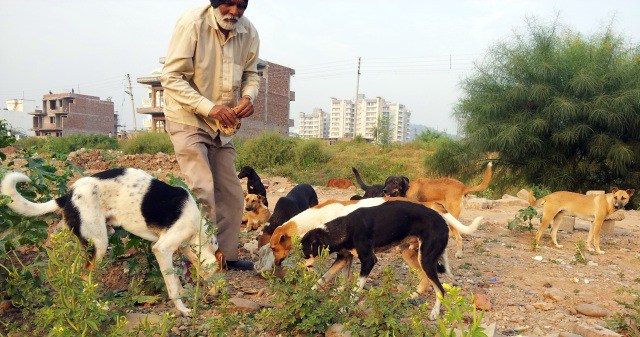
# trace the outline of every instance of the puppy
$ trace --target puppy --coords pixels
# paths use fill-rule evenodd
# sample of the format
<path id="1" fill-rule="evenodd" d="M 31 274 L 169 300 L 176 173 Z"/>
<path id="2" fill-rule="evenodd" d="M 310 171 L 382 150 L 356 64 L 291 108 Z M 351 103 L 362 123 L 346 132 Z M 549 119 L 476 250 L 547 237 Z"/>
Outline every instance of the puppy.
<path id="1" fill-rule="evenodd" d="M 332 178 L 327 182 L 327 187 L 331 187 L 343 189 L 347 189 L 352 186 L 354 186 L 353 182 L 347 179 L 341 178 Z"/>
<path id="2" fill-rule="evenodd" d="M 260 178 L 253 168 L 249 166 L 243 166 L 237 178 L 241 179 L 247 177 L 247 190 L 248 194 L 255 194 L 260 195 L 264 197 L 264 205 L 268 207 L 268 202 L 267 198 L 266 189 Z"/>
<path id="3" fill-rule="evenodd" d="M 599 236 L 602 225 L 606 217 L 619 209 L 623 209 L 635 191 L 634 189 L 620 190 L 616 187 L 611 187 L 611 193 L 595 195 L 587 195 L 564 191 L 555 192 L 544 197 L 536 201 L 533 195 L 533 191 L 530 192 L 529 199 L 530 204 L 537 207 L 542 206 L 542 211 L 543 215 L 540 227 L 535 236 L 536 246 L 538 246 L 541 237 L 545 229 L 552 223 L 551 237 L 555 246 L 559 248 L 564 247 L 558 244 L 557 239 L 557 232 L 564 216 L 576 216 L 589 221 L 593 221 L 588 234 L 586 245 L 589 251 L 594 251 L 592 244 L 595 246 L 595 251 L 599 254 L 606 253 L 600 249 L 600 243 Z"/>
<path id="4" fill-rule="evenodd" d="M 190 311 L 179 298 L 183 288 L 174 270 L 172 258 L 175 251 L 181 249 L 183 253 L 193 264 L 200 263 L 195 251 L 200 251 L 205 270 L 216 271 L 224 269 L 224 255 L 219 251 L 216 238 L 206 239 L 207 225 L 202 217 L 196 202 L 186 189 L 169 185 L 154 178 L 142 170 L 130 168 L 119 168 L 101 172 L 89 177 L 79 178 L 72 186 L 69 193 L 51 201 L 39 204 L 30 202 L 17 191 L 16 184 L 31 181 L 26 175 L 16 172 L 8 173 L 2 181 L 1 193 L 11 197 L 12 201 L 8 206 L 16 212 L 31 217 L 62 210 L 63 220 L 85 246 L 90 240 L 94 246 L 93 256 L 86 267 L 91 270 L 103 257 L 107 251 L 108 239 L 107 226 L 120 226 L 132 234 L 153 242 L 152 250 L 157 260 L 164 278 L 169 295 L 178 311 L 185 315 L 189 315 Z"/>
<path id="5" fill-rule="evenodd" d="M 338 258 L 332 267 L 345 264 L 344 260 L 350 255 L 358 257 L 361 263 L 361 268 L 357 287 L 361 290 L 377 260 L 375 252 L 383 251 L 391 247 L 416 237 L 419 243 L 418 264 L 421 280 L 417 290 L 420 295 L 425 292 L 430 282 L 436 295 L 442 296 L 444 291 L 437 275 L 438 267 L 437 263 L 444 253 L 447 245 L 449 228 L 443 217 L 435 211 L 422 205 L 407 201 L 395 200 L 383 203 L 377 206 L 360 208 L 342 217 L 337 218 L 326 223 L 322 226 L 311 230 L 302 236 L 301 241 L 305 262 L 307 268 L 312 268 L 320 249 L 328 248 L 330 253 L 337 252 Z M 429 317 L 432 321 L 439 315 L 440 305 L 440 297 L 436 296 L 436 302 Z M 464 226 L 458 230 L 465 230 Z"/>
<path id="6" fill-rule="evenodd" d="M 420 178 L 413 181 L 409 184 L 409 188 L 406 193 L 406 197 L 412 200 L 422 202 L 431 201 L 443 203 L 445 207 L 455 218 L 459 218 L 463 205 L 464 198 L 468 193 L 481 191 L 488 187 L 492 174 L 492 162 L 487 165 L 481 184 L 474 187 L 468 187 L 458 180 L 450 178 L 430 179 L 424 178 Z M 450 233 L 455 236 L 457 244 L 456 258 L 461 258 L 463 253 L 462 246 L 462 238 L 455 228 L 450 228 Z"/>
<path id="7" fill-rule="evenodd" d="M 268 208 L 264 205 L 265 197 L 261 195 L 253 194 L 247 194 L 245 197 L 245 205 L 247 225 L 247 231 L 254 230 L 259 228 L 269 220 L 271 213 Z"/>

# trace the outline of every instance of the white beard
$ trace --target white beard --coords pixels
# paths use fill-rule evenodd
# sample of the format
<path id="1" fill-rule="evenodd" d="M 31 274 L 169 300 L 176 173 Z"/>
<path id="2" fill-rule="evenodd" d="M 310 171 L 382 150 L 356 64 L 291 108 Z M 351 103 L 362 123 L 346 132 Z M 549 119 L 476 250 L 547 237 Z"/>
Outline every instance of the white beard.
<path id="1" fill-rule="evenodd" d="M 234 29 L 237 23 L 240 18 L 231 14 L 223 15 L 218 8 L 214 8 L 214 15 L 217 22 L 220 27 L 226 30 L 230 31 Z M 224 19 L 234 19 L 237 21 L 235 22 L 231 22 Z"/>

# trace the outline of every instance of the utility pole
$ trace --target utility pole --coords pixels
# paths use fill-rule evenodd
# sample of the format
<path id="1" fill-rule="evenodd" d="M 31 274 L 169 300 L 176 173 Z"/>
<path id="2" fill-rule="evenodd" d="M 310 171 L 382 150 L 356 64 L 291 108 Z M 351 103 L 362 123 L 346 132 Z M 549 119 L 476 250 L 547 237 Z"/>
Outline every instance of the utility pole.
<path id="1" fill-rule="evenodd" d="M 268 121 L 268 107 L 269 77 L 269 65 L 268 63 L 265 67 L 265 92 L 264 111 L 264 125 L 266 128 Z"/>
<path id="2" fill-rule="evenodd" d="M 358 116 L 357 115 L 358 109 L 358 105 L 359 85 L 359 81 L 361 72 L 360 71 L 361 57 L 359 57 L 358 60 L 357 80 L 356 89 L 356 94 L 354 102 L 355 103 L 354 116 L 354 122 L 353 139 L 355 139 L 356 135 L 356 124 Z"/>
<path id="3" fill-rule="evenodd" d="M 137 127 L 135 111 L 134 99 L 132 91 L 132 88 L 130 74 L 128 74 L 126 75 L 128 82 L 128 91 L 125 91 L 125 93 L 129 94 L 131 102 L 132 107 L 133 119 L 134 127 L 134 131 L 137 131 Z"/>

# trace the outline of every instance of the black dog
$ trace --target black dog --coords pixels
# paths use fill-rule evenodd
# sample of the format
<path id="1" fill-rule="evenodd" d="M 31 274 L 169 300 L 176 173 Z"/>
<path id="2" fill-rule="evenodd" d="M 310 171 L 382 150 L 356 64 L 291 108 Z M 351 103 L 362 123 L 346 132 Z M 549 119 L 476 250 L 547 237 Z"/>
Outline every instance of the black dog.
<path id="1" fill-rule="evenodd" d="M 337 252 L 338 256 L 328 273 L 329 278 L 345 265 L 355 254 L 362 264 L 357 286 L 361 290 L 377 260 L 375 250 L 385 250 L 401 243 L 408 239 L 417 239 L 419 243 L 419 252 L 415 260 L 404 260 L 411 266 L 422 271 L 420 284 L 417 293 L 424 293 L 430 282 L 435 293 L 443 296 L 444 290 L 438 278 L 438 261 L 444 253 L 448 241 L 449 229 L 447 223 L 439 213 L 422 205 L 407 201 L 390 201 L 377 206 L 360 208 L 347 215 L 328 222 L 321 228 L 317 228 L 308 232 L 302 237 L 301 242 L 307 268 L 311 268 L 314 264 L 320 249 L 328 247 L 330 253 Z M 438 296 L 430 317 L 433 321 L 439 313 L 440 302 Z"/>
<path id="2" fill-rule="evenodd" d="M 405 197 L 409 186 L 409 179 L 403 176 L 391 176 L 387 178 L 384 185 L 374 184 L 376 185 L 366 186 L 356 168 L 352 167 L 355 176 L 358 183 L 365 192 L 364 196 L 361 197 L 357 195 L 352 196 L 350 200 L 357 200 L 366 198 L 381 197 L 387 196 L 388 197 Z"/>
<path id="3" fill-rule="evenodd" d="M 316 193 L 312 186 L 307 184 L 299 184 L 292 189 L 286 196 L 280 198 L 277 202 L 274 210 L 268 222 L 264 228 L 262 234 L 258 238 L 258 246 L 260 247 L 269 243 L 270 238 L 275 229 L 301 212 L 314 206 L 318 205 L 318 198 Z"/>
<path id="4" fill-rule="evenodd" d="M 409 188 L 409 179 L 403 176 L 391 176 L 386 179 L 384 187 L 383 192 L 385 196 L 394 197 L 406 197 L 406 194 Z"/>
<path id="5" fill-rule="evenodd" d="M 363 198 L 383 197 L 384 195 L 383 188 L 384 190 L 384 185 L 376 184 L 368 186 L 364 183 L 357 169 L 352 166 L 352 171 L 353 171 L 357 181 L 360 186 L 365 192 Z M 353 199 L 355 196 L 351 200 L 359 200 L 357 199 Z"/>
<path id="6" fill-rule="evenodd" d="M 266 190 L 260 178 L 253 168 L 249 166 L 244 166 L 238 175 L 238 179 L 241 179 L 247 177 L 247 188 L 248 194 L 256 194 L 264 196 L 264 205 L 268 206 L 267 196 L 266 194 Z"/>

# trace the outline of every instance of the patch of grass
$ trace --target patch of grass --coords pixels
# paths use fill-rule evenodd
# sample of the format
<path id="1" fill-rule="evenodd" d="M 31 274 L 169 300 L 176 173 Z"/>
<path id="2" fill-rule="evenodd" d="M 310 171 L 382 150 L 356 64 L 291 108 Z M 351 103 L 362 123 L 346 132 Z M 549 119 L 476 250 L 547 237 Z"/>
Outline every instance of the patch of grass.
<path id="1" fill-rule="evenodd" d="M 584 253 L 584 250 L 586 246 L 584 241 L 581 239 L 576 243 L 576 247 L 574 257 L 576 263 L 584 264 L 586 265 L 589 261 L 586 257 Z"/>
<path id="2" fill-rule="evenodd" d="M 142 153 L 153 154 L 161 152 L 168 154 L 174 154 L 174 149 L 168 134 L 163 132 L 141 131 L 131 134 L 130 133 L 130 138 L 121 142 L 120 149 L 126 154 L 140 154 Z"/>

